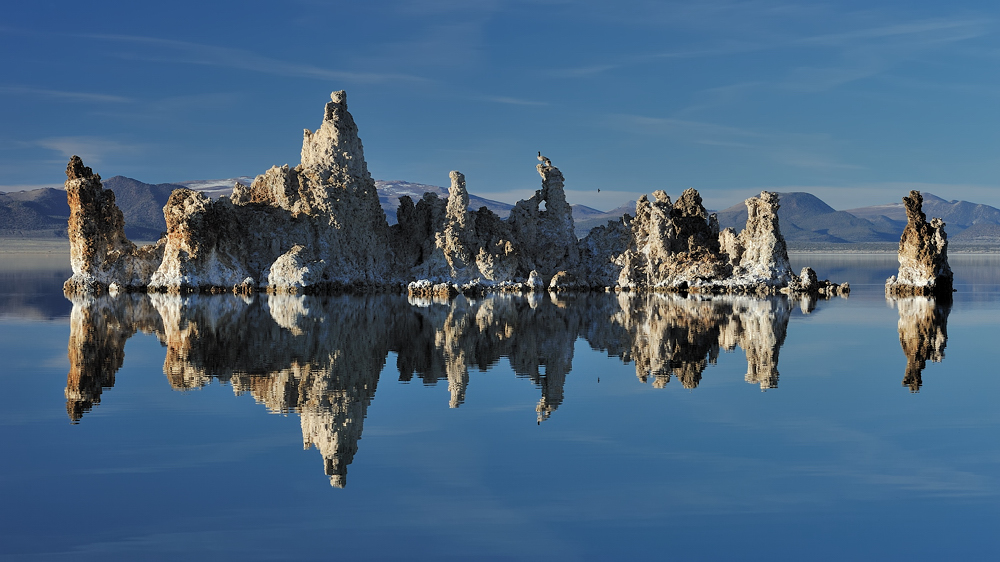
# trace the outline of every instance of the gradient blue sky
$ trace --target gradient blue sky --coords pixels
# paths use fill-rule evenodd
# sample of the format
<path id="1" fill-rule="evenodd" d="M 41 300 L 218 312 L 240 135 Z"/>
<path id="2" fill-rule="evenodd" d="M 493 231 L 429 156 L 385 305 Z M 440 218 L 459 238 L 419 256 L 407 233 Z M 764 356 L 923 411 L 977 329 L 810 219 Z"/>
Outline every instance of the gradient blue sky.
<path id="1" fill-rule="evenodd" d="M 62 185 L 67 157 L 77 153 L 102 176 L 124 175 L 152 183 L 258 175 L 273 164 L 298 163 L 302 129 L 318 127 L 330 91 L 346 88 L 373 177 L 446 185 L 452 168 L 465 172 L 471 192 L 511 203 L 538 188 L 535 154 L 540 149 L 566 174 L 569 201 L 607 209 L 659 188 L 674 196 L 687 187 L 699 188 L 710 208 L 726 207 L 764 189 L 812 191 L 838 209 L 897 201 L 911 188 L 1000 206 L 1000 5 L 995 2 L 848 2 L 714 1 L 696 2 L 529 0 L 446 0 L 327 2 L 305 0 L 281 2 L 19 2 L 8 5 L 0 25 L 0 190 Z"/>

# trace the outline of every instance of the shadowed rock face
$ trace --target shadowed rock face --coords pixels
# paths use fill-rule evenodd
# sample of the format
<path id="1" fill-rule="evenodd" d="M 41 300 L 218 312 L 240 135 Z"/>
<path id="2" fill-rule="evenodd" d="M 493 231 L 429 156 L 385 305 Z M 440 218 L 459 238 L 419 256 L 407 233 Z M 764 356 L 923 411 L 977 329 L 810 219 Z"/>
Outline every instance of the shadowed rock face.
<path id="1" fill-rule="evenodd" d="M 719 255 L 718 225 L 710 223 L 699 194 L 694 189 L 687 189 L 674 205 L 664 191 L 654 191 L 655 200 L 651 202 L 644 196 L 637 201 L 636 218 L 631 221 L 631 238 L 628 249 L 613 259 L 622 266 L 617 282 L 619 286 L 630 288 L 649 286 L 667 288 L 686 288 L 706 281 L 722 279 L 731 273 L 730 264 Z"/>
<path id="2" fill-rule="evenodd" d="M 918 393 L 922 385 L 922 373 L 928 360 L 934 362 L 941 362 L 944 357 L 944 352 L 947 342 L 947 321 L 951 308 L 950 300 L 938 300 L 932 297 L 906 297 L 898 299 L 889 299 L 899 312 L 898 330 L 902 349 L 907 359 L 907 365 L 902 384 L 910 388 L 911 392 Z"/>
<path id="3" fill-rule="evenodd" d="M 465 284 L 476 281 L 500 282 L 516 278 L 519 266 L 518 256 L 514 251 L 511 229 L 508 224 L 483 206 L 477 213 L 468 211 L 469 198 L 464 174 L 454 170 L 450 173 L 451 185 L 448 199 L 444 202 L 429 192 L 414 206 L 409 196 L 401 197 L 396 224 L 389 229 L 400 276 L 405 280 L 419 279 L 437 283 L 452 283 Z"/>
<path id="4" fill-rule="evenodd" d="M 537 271 L 547 286 L 552 277 L 560 271 L 576 269 L 579 261 L 578 241 L 575 234 L 571 207 L 565 199 L 563 174 L 547 160 L 537 166 L 537 170 L 542 179 L 542 186 L 531 198 L 517 202 L 508 219 L 515 245 L 519 252 L 520 266 L 518 273 L 526 277 L 533 271 Z"/>
<path id="5" fill-rule="evenodd" d="M 408 197 L 402 197 L 395 226 L 391 227 L 393 245 L 405 278 L 423 280 L 429 283 L 410 285 L 410 294 L 431 294 L 439 291 L 432 284 L 449 283 L 465 284 L 479 282 L 491 285 L 524 282 L 534 273 L 544 288 L 562 271 L 564 275 L 579 268 L 579 244 L 575 236 L 571 208 L 565 198 L 562 173 L 548 161 L 537 166 L 543 185 L 531 198 L 517 203 L 505 221 L 484 207 L 475 213 L 467 211 L 469 198 L 464 175 L 457 171 L 451 171 L 451 186 L 448 200 L 442 203 L 434 194 L 427 194 L 414 206 Z"/>
<path id="6" fill-rule="evenodd" d="M 900 264 L 898 274 L 886 280 L 886 294 L 892 296 L 935 295 L 939 297 L 950 298 L 953 282 L 953 275 L 948 263 L 947 252 L 947 235 L 944 230 L 945 224 L 940 218 L 934 218 L 929 224 L 922 210 L 923 197 L 919 191 L 911 191 L 909 196 L 903 198 L 908 221 L 900 240 L 898 258 Z"/>

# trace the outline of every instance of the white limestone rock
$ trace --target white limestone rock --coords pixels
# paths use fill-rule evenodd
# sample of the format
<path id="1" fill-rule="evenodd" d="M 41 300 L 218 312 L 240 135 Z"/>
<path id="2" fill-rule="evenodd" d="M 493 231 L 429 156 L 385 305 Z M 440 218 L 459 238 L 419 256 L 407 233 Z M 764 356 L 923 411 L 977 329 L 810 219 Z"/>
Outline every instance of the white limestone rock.
<path id="1" fill-rule="evenodd" d="M 566 200 L 564 188 L 564 175 L 546 159 L 536 167 L 542 179 L 542 186 L 530 199 L 518 201 L 507 219 L 514 245 L 518 249 L 521 273 L 536 270 L 546 281 L 559 271 L 576 269 L 579 264 L 579 247 L 575 233 L 571 207 Z"/>
<path id="2" fill-rule="evenodd" d="M 889 278 L 886 283 L 886 294 L 892 296 L 936 295 L 940 297 L 951 298 L 953 283 L 953 274 L 948 263 L 947 250 L 947 235 L 944 229 L 945 223 L 939 218 L 934 218 L 929 224 L 922 210 L 922 194 L 914 189 L 909 196 L 903 198 L 908 221 L 901 236 L 898 254 L 899 267 L 898 274 Z"/>
<path id="3" fill-rule="evenodd" d="M 292 293 L 301 292 L 306 288 L 316 286 L 325 282 L 324 275 L 327 263 L 321 259 L 317 259 L 309 249 L 301 245 L 295 245 L 287 252 L 281 255 L 272 265 L 268 273 L 267 282 L 270 290 L 274 292 L 287 292 Z"/>
<path id="4" fill-rule="evenodd" d="M 79 156 L 73 156 L 67 164 L 65 185 L 70 212 L 67 231 L 70 244 L 70 259 L 73 275 L 64 285 L 64 291 L 69 294 L 98 294 L 108 289 L 109 285 L 114 284 L 121 290 L 137 290 L 145 287 L 159 264 L 163 253 L 163 241 L 150 245 L 138 247 L 127 238 L 124 232 L 124 217 L 117 205 L 113 191 L 103 188 L 100 176 L 84 165 Z"/>

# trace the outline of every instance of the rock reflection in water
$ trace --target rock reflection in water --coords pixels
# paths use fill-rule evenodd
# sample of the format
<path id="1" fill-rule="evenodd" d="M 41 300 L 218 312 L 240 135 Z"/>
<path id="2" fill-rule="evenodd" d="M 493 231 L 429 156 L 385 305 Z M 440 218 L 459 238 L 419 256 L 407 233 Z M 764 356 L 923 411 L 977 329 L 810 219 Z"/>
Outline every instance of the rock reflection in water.
<path id="1" fill-rule="evenodd" d="M 888 300 L 897 308 L 899 315 L 898 328 L 900 343 L 907 360 L 906 371 L 902 382 L 903 386 L 908 386 L 913 393 L 919 392 L 922 382 L 922 373 L 928 360 L 940 363 L 944 357 L 944 352 L 947 342 L 947 320 L 951 310 L 951 302 L 936 299 L 932 297 L 922 297 L 918 296 Z"/>
<path id="2" fill-rule="evenodd" d="M 137 331 L 152 333 L 162 332 L 162 323 L 148 297 L 137 295 L 123 295 L 118 298 L 74 297 L 70 320 L 70 333 L 68 345 L 68 356 L 70 367 L 65 392 L 67 413 L 74 423 L 79 421 L 94 405 L 99 404 L 103 389 L 113 387 L 116 373 L 123 363 L 125 342 Z"/>
<path id="3" fill-rule="evenodd" d="M 778 351 L 783 343 L 792 307 L 787 297 L 759 298 L 721 296 L 705 299 L 668 294 L 622 294 L 618 296 L 618 311 L 611 316 L 611 324 L 627 333 L 617 337 L 617 341 L 598 346 L 610 353 L 635 362 L 637 377 L 645 383 L 652 377 L 652 386 L 662 388 L 675 376 L 685 388 L 697 388 L 707 364 L 716 362 L 721 348 L 732 352 L 738 345 L 746 352 L 748 364 L 747 382 L 760 385 L 761 389 L 777 388 L 778 379 Z"/>
<path id="4" fill-rule="evenodd" d="M 71 367 L 66 387 L 67 409 L 74 423 L 100 400 L 102 389 L 113 386 L 115 374 L 123 363 L 125 341 L 138 330 L 155 335 L 167 349 L 163 369 L 173 389 L 184 390 L 205 386 L 213 379 L 230 383 L 237 394 L 249 394 L 273 412 L 294 412 L 300 416 L 304 446 L 318 449 L 333 486 L 345 486 L 347 468 L 357 451 L 365 418 L 388 354 L 395 351 L 400 381 L 410 381 L 415 375 L 427 385 L 447 380 L 450 407 L 458 407 L 465 401 L 471 366 L 484 372 L 505 356 L 518 377 L 530 379 L 542 393 L 536 408 L 538 423 L 550 417 L 563 402 L 565 380 L 571 369 L 575 342 L 582 337 L 594 348 L 635 364 L 638 377 L 660 388 L 676 376 L 685 388 L 696 388 L 708 364 L 716 361 L 720 350 L 744 349 L 748 363 L 747 381 L 766 389 L 778 386 L 777 355 L 784 340 L 792 306 L 788 298 L 688 297 L 671 294 L 587 293 L 564 296 L 533 295 L 529 296 L 498 295 L 480 299 L 431 300 L 389 295 L 316 297 L 291 295 L 253 297 L 149 294 L 74 298 L 69 353 Z"/>

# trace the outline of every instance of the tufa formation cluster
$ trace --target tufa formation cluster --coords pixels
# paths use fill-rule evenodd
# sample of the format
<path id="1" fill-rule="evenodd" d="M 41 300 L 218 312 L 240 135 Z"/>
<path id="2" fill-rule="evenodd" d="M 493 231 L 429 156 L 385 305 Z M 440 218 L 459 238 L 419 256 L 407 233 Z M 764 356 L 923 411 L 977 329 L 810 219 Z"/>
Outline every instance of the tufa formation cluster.
<path id="1" fill-rule="evenodd" d="M 193 190 L 176 189 L 163 209 L 168 231 L 157 243 L 139 248 L 125 237 L 123 219 L 112 192 L 103 188 L 100 177 L 74 155 L 67 169 L 66 191 L 72 212 L 69 227 L 74 275 L 63 286 L 70 295 L 127 292 L 196 293 L 230 292 L 311 293 L 402 291 L 421 296 L 510 291 L 524 292 L 602 289 L 764 295 L 779 293 L 846 294 L 850 287 L 818 280 L 810 269 L 797 276 L 791 272 L 785 242 L 778 227 L 778 196 L 768 192 L 747 200 L 748 218 L 744 231 L 720 230 L 717 217 L 708 214 L 697 191 L 688 188 L 674 203 L 663 190 L 638 200 L 635 214 L 595 229 L 582 240 L 576 239 L 571 207 L 566 200 L 563 175 L 548 158 L 540 157 L 541 188 L 530 198 L 517 203 L 505 221 L 486 208 L 470 211 L 465 175 L 453 170 L 447 201 L 427 193 L 417 202 L 401 197 L 396 226 L 389 227 L 365 161 L 363 147 L 343 90 L 332 94 L 319 129 L 304 132 L 300 165 L 270 168 L 248 187 L 237 184 L 231 196 L 213 200 Z"/>
<path id="2" fill-rule="evenodd" d="M 923 198 L 920 192 L 913 190 L 909 196 L 903 198 L 908 221 L 900 239 L 898 255 L 899 267 L 898 274 L 889 278 L 885 287 L 886 295 L 892 297 L 921 296 L 936 296 L 950 299 L 953 285 L 953 274 L 948 263 L 947 252 L 947 235 L 944 229 L 945 223 L 941 218 L 935 218 L 928 223 L 922 208 Z"/>

